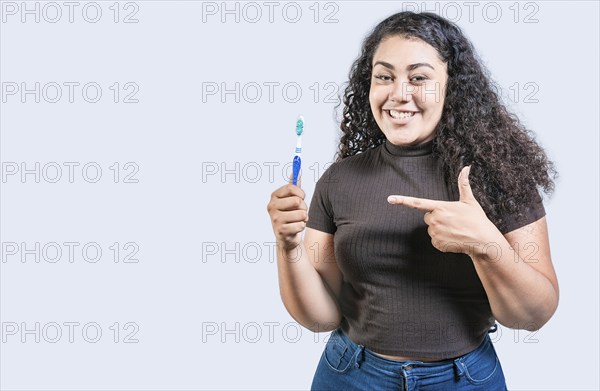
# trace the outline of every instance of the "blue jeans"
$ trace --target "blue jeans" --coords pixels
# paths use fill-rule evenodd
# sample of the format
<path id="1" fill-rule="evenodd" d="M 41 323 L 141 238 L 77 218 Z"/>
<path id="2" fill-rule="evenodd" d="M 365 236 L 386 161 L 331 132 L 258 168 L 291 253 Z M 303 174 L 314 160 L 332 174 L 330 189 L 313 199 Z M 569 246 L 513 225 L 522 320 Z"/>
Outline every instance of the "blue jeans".
<path id="1" fill-rule="evenodd" d="M 465 355 L 452 359 L 437 362 L 405 361 L 390 360 L 377 355 L 363 346 L 355 343 L 339 328 L 332 332 L 320 360 L 310 390 L 416 390 L 429 391 L 470 390 L 503 391 L 507 390 L 504 375 L 495 350 L 488 334 L 479 347 Z"/>

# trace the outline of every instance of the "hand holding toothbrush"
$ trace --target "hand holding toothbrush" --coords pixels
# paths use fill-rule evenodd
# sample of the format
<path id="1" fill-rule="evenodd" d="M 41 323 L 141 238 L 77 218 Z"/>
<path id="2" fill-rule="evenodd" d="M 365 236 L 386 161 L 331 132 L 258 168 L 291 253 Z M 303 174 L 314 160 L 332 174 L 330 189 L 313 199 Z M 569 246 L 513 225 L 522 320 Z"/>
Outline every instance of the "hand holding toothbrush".
<path id="1" fill-rule="evenodd" d="M 305 229 L 308 218 L 308 208 L 304 200 L 305 196 L 304 192 L 300 187 L 301 183 L 299 175 L 301 164 L 301 136 L 303 131 L 304 121 L 301 115 L 296 122 L 296 133 L 298 137 L 293 163 L 292 172 L 289 183 L 279 188 L 272 193 L 270 201 L 267 207 L 271 220 L 272 225 L 278 244 L 282 245 L 284 249 L 292 249 L 298 246 L 302 242 L 301 234 Z"/>

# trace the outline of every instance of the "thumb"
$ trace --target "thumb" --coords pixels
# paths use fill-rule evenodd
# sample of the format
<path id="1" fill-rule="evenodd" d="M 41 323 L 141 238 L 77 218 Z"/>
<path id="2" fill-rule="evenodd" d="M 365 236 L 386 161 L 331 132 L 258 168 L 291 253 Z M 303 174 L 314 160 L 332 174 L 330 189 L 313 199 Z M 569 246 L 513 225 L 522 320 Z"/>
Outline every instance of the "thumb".
<path id="1" fill-rule="evenodd" d="M 297 182 L 297 186 L 301 188 L 301 174 L 299 174 L 298 177 Z M 291 173 L 289 178 L 289 182 L 287 183 L 292 184 L 293 182 L 293 173 Z"/>
<path id="2" fill-rule="evenodd" d="M 470 166 L 465 166 L 461 171 L 458 180 L 458 187 L 459 191 L 460 201 L 464 201 L 475 200 L 470 184 L 469 179 Z"/>

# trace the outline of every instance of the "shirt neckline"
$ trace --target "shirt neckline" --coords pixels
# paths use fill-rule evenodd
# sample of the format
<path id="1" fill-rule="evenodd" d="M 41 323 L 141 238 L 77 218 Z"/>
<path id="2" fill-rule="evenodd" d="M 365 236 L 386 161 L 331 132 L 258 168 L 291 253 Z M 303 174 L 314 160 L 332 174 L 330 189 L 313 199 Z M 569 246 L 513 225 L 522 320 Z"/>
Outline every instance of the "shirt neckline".
<path id="1" fill-rule="evenodd" d="M 385 151 L 394 156 L 423 156 L 431 154 L 433 151 L 433 139 L 424 143 L 419 144 L 415 145 L 396 145 L 392 143 L 386 139 L 383 146 Z"/>

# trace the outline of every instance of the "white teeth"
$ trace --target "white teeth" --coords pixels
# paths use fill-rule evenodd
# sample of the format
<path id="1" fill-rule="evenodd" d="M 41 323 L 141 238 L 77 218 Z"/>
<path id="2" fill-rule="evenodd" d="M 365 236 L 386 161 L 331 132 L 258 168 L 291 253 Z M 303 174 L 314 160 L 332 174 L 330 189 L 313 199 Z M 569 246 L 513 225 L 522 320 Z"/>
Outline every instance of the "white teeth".
<path id="1" fill-rule="evenodd" d="M 414 112 L 402 112 L 394 110 L 389 110 L 390 115 L 394 118 L 397 119 L 401 119 L 411 117 L 414 115 Z"/>

